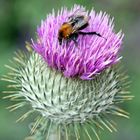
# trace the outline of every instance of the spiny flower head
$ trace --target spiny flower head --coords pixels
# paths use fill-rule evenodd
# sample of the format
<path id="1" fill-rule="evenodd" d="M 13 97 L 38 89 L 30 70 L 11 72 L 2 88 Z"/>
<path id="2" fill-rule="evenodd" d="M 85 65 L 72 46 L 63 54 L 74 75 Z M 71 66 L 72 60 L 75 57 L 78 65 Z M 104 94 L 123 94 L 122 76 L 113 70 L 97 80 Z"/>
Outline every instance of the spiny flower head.
<path id="1" fill-rule="evenodd" d="M 121 58 L 119 56 L 118 58 L 118 53 L 122 44 L 123 34 L 120 32 L 116 34 L 113 28 L 114 28 L 113 19 L 110 19 L 108 14 L 101 12 L 96 14 L 94 10 L 92 10 L 89 12 L 85 12 L 84 14 L 89 17 L 88 26 L 84 29 L 81 31 L 88 32 L 95 32 L 99 33 L 102 37 L 101 37 L 94 35 L 79 35 L 77 41 L 77 47 L 73 41 L 67 44 L 63 42 L 61 46 L 59 43 L 58 38 L 58 32 L 62 24 L 68 21 L 68 18 L 72 15 L 77 14 L 76 11 L 85 11 L 85 7 L 77 6 L 77 5 L 69 11 L 67 8 L 62 8 L 57 14 L 57 15 L 53 12 L 52 14 L 48 15 L 45 21 L 42 21 L 41 26 L 38 27 L 37 32 L 37 37 L 38 41 L 34 42 L 33 43 L 33 47 L 35 50 L 37 52 L 42 56 L 49 66 L 63 72 L 66 77 L 72 77 L 77 76 L 81 78 L 82 79 L 92 79 L 95 75 L 100 73 L 101 71 L 115 63 Z"/>
<path id="2" fill-rule="evenodd" d="M 32 41 L 32 47 L 36 50 L 29 53 L 29 55 L 20 52 L 16 53 L 16 57 L 14 57 L 14 63 L 16 63 L 17 67 L 6 66 L 12 71 L 8 75 L 3 77 L 3 80 L 13 83 L 8 87 L 13 87 L 17 90 L 11 91 L 9 93 L 15 93 L 6 97 L 18 102 L 8 108 L 12 111 L 27 105 L 31 108 L 17 120 L 23 120 L 33 113 L 35 113 L 36 119 L 31 131 L 34 135 L 33 139 L 38 140 L 52 139 L 67 140 L 74 139 L 79 140 L 86 139 L 93 140 L 95 136 L 99 140 L 98 131 L 95 130 L 99 128 L 103 129 L 106 128 L 111 132 L 116 129 L 109 117 L 111 115 L 116 115 L 126 117 L 128 117 L 126 112 L 118 107 L 118 103 L 128 100 L 132 98 L 127 90 L 127 84 L 126 80 L 127 78 L 121 71 L 120 73 L 119 65 L 113 65 L 120 60 L 118 55 L 122 42 L 123 35 L 120 33 L 116 34 L 113 30 L 113 20 L 110 20 L 108 15 L 104 13 L 95 14 L 95 11 L 91 10 L 91 12 L 84 13 L 90 16 L 90 18 L 88 27 L 84 29 L 84 32 L 96 32 L 101 34 L 104 38 L 95 35 L 91 36 L 78 36 L 78 45 L 76 46 L 74 42 L 59 44 L 58 37 L 58 31 L 60 27 L 67 19 L 71 15 L 78 9 L 84 9 L 80 6 L 75 6 L 69 12 L 66 8 L 62 8 L 56 16 L 54 12 L 48 16 L 46 20 L 42 22 L 41 26 L 37 30 L 37 42 Z"/>

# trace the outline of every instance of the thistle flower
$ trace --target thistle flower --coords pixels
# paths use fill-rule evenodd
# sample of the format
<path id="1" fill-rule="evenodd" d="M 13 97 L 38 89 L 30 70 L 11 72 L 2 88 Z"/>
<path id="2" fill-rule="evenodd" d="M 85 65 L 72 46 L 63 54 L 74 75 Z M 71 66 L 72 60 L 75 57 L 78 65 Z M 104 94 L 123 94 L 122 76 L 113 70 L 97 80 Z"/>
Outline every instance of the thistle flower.
<path id="1" fill-rule="evenodd" d="M 90 18 L 88 27 L 83 30 L 86 32 L 93 32 L 93 31 L 101 34 L 104 38 L 93 35 L 94 36 L 80 36 L 79 34 L 78 41 L 78 45 L 79 46 L 75 47 L 74 43 L 71 42 L 68 46 L 64 44 L 63 45 L 59 45 L 58 38 L 58 31 L 61 25 L 69 19 L 67 18 L 73 14 L 73 13 L 79 9 L 81 9 L 81 11 L 85 10 L 84 7 L 76 6 L 73 7 L 69 12 L 66 8 L 62 8 L 60 12 L 59 11 L 57 15 L 56 16 L 54 12 L 47 17 L 45 21 L 42 21 L 41 25 L 42 26 L 38 27 L 37 32 L 38 42 L 33 42 L 33 46 L 36 52 L 37 52 L 42 56 L 49 66 L 63 72 L 66 77 L 71 77 L 78 76 L 82 79 L 90 79 L 94 78 L 94 76 L 98 74 L 106 68 L 119 61 L 120 57 L 118 57 L 118 53 L 120 49 L 121 44 L 122 44 L 123 35 L 120 30 L 120 32 L 116 34 L 113 30 L 114 25 L 113 23 L 113 19 L 109 19 L 109 15 L 105 13 L 101 12 L 97 14 L 96 14 L 94 10 L 92 10 L 88 13 L 87 11 L 86 13 Z"/>
<path id="2" fill-rule="evenodd" d="M 131 99 L 132 96 L 128 95 L 126 77 L 120 70 L 119 66 L 115 64 L 121 59 L 118 55 L 122 42 L 123 36 L 120 31 L 117 35 L 113 30 L 113 22 L 106 13 L 102 13 L 96 14 L 94 10 L 88 13 L 90 17 L 89 26 L 83 30 L 88 31 L 96 31 L 108 40 L 106 40 L 97 36 L 78 36 L 78 47 L 72 41 L 68 45 L 64 43 L 59 46 L 58 37 L 58 31 L 61 24 L 66 21 L 71 14 L 78 9 L 83 9 L 83 7 L 75 5 L 69 12 L 66 8 L 62 8 L 56 16 L 54 12 L 47 17 L 45 21 L 42 21 L 41 25 L 37 30 L 37 41 L 32 41 L 32 45 L 35 50 L 28 55 L 20 52 L 15 55 L 14 62 L 19 65 L 14 68 L 6 66 L 13 71 L 2 79 L 14 83 L 9 86 L 17 89 L 16 93 L 13 94 L 6 97 L 20 101 L 16 104 L 9 107 L 12 111 L 27 105 L 31 107 L 29 111 L 22 115 L 18 120 L 23 120 L 33 113 L 37 114 L 36 115 L 34 124 L 31 130 L 34 135 L 31 139 L 41 140 L 50 139 L 67 140 L 74 139 L 78 140 L 87 139 L 91 140 L 95 137 L 99 140 L 97 128 L 105 129 L 106 128 L 110 131 L 117 131 L 109 117 L 111 115 L 116 115 L 126 117 L 128 117 L 126 112 L 118 107 L 118 103 Z"/>

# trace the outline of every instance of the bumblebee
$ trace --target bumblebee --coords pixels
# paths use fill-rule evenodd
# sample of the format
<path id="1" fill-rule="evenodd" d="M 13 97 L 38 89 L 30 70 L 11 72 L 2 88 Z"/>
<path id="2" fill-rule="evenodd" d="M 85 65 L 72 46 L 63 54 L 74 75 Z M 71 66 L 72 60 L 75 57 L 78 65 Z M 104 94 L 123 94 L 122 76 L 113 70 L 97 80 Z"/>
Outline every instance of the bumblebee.
<path id="1" fill-rule="evenodd" d="M 63 23 L 59 29 L 58 34 L 58 40 L 60 45 L 61 45 L 63 40 L 67 41 L 67 43 L 71 41 L 71 40 L 75 42 L 74 43 L 77 45 L 78 44 L 77 39 L 79 35 L 96 35 L 100 37 L 102 37 L 99 33 L 95 32 L 86 32 L 80 31 L 86 28 L 89 25 L 89 21 L 90 17 L 85 15 L 86 14 L 81 14 L 77 12 L 74 13 L 74 14 L 69 17 L 68 16 L 68 21 Z"/>

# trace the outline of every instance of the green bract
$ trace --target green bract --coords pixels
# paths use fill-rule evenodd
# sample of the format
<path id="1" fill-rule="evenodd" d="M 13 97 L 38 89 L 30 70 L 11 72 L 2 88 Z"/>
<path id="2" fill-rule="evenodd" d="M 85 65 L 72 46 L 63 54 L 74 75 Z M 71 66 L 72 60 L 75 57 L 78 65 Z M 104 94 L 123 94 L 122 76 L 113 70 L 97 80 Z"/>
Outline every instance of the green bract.
<path id="1" fill-rule="evenodd" d="M 75 139 L 77 140 L 86 139 L 93 140 L 93 132 L 96 137 L 99 140 L 98 132 L 97 129 L 99 128 L 103 129 L 106 128 L 110 131 L 116 130 L 111 119 L 108 117 L 111 115 L 116 115 L 120 116 L 127 117 L 127 113 L 118 107 L 118 103 L 131 99 L 127 90 L 127 84 L 126 82 L 127 76 L 124 76 L 120 70 L 119 65 L 114 66 L 106 69 L 100 74 L 96 76 L 91 80 L 82 80 L 77 77 L 73 78 L 67 78 L 60 72 L 47 66 L 43 59 L 38 54 L 33 52 L 28 55 L 20 52 L 21 53 L 16 53 L 16 57 L 14 59 L 14 63 L 19 64 L 14 68 L 7 66 L 11 71 L 8 76 L 3 77 L 3 79 L 11 83 L 10 87 L 16 88 L 13 94 L 6 97 L 7 98 L 18 101 L 18 103 L 9 107 L 12 111 L 27 105 L 30 106 L 30 110 L 20 117 L 18 121 L 23 120 L 27 117 L 32 113 L 36 113 L 35 121 L 33 125 L 31 130 L 34 135 L 33 139 L 40 140 L 51 139 L 66 140 Z"/>

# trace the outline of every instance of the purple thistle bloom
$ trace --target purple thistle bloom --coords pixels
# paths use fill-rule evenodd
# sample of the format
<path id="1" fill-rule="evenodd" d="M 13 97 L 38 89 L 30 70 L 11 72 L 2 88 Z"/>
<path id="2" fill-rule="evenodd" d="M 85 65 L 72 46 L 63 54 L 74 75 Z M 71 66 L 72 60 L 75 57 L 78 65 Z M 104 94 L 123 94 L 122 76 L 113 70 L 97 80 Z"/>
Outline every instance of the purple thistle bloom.
<path id="1" fill-rule="evenodd" d="M 84 7 L 79 6 L 75 5 L 70 11 L 66 8 L 62 8 L 60 12 L 59 10 L 56 16 L 53 10 L 52 14 L 49 14 L 44 22 L 43 20 L 41 24 L 41 25 L 37 30 L 37 36 L 38 38 L 36 42 L 33 41 L 33 47 L 35 50 L 37 52 L 42 56 L 49 66 L 63 72 L 66 77 L 70 77 L 79 76 L 81 79 L 88 80 L 92 79 L 96 74 L 98 74 L 106 68 L 118 62 L 120 58 L 119 56 L 118 58 L 118 53 L 122 44 L 123 34 L 120 32 L 116 34 L 113 29 L 114 28 L 113 19 L 110 19 L 109 15 L 105 13 L 101 12 L 97 13 L 93 10 L 92 9 L 89 13 L 87 12 L 84 13 L 90 17 L 89 22 L 89 26 L 82 30 L 82 31 L 87 32 L 95 32 L 99 33 L 102 37 L 101 37 L 94 35 L 79 35 L 77 41 L 79 46 L 75 46 L 75 44 L 72 40 L 68 45 L 66 43 L 62 43 L 62 45 L 59 44 L 58 37 L 58 31 L 62 24 L 68 20 L 68 17 L 72 15 L 77 9 L 81 9 L 82 12 L 84 8 Z"/>

